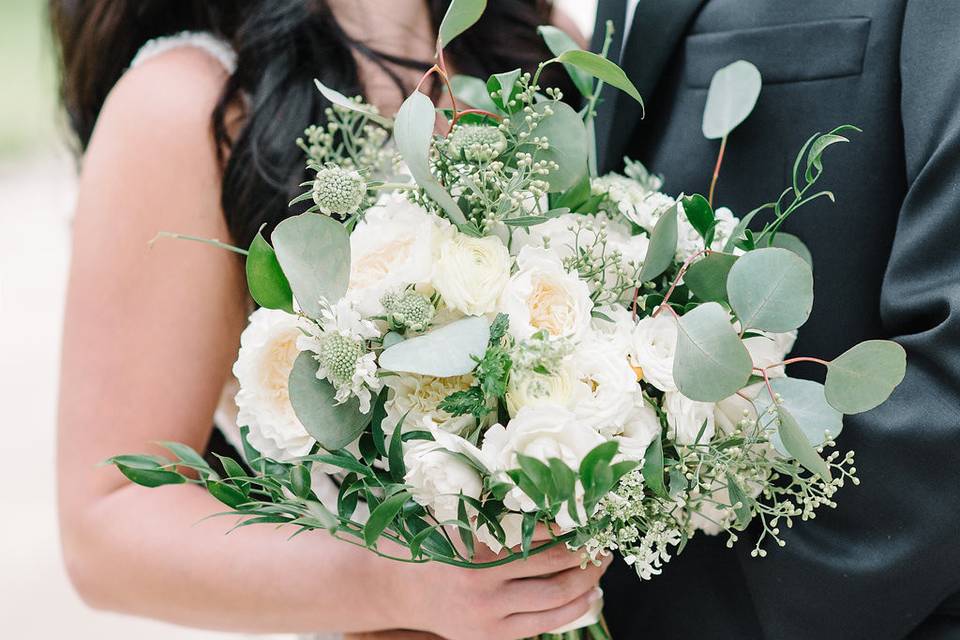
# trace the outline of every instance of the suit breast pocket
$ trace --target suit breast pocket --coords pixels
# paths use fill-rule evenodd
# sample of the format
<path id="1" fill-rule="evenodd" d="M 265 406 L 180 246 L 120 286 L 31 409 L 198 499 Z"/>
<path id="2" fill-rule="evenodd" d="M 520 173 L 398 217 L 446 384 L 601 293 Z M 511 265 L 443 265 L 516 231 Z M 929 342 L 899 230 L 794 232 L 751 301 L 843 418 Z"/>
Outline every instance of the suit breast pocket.
<path id="1" fill-rule="evenodd" d="M 778 84 L 855 76 L 861 74 L 870 27 L 870 19 L 863 17 L 845 18 L 730 31 L 693 34 L 686 38 L 684 50 L 685 60 L 684 84 L 692 88 L 707 88 L 716 70 L 739 59 L 750 61 L 760 69 L 764 84 Z"/>

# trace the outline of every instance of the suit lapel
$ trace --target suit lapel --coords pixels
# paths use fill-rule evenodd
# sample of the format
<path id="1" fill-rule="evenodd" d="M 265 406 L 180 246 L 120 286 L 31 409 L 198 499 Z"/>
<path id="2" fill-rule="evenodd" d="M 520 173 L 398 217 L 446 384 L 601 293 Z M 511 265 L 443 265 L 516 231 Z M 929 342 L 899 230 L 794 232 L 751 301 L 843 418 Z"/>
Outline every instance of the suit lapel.
<path id="1" fill-rule="evenodd" d="M 695 14 L 707 0 L 640 0 L 623 52 L 621 66 L 636 86 L 645 101 L 649 100 L 667 64 Z M 602 93 L 603 101 L 598 109 L 597 133 L 598 159 L 602 172 L 620 165 L 624 149 L 637 122 L 643 115 L 639 104 L 621 92 L 608 87 Z M 605 3 L 601 1 L 596 31 L 603 31 L 601 17 L 605 21 Z M 620 9 L 619 23 L 613 18 L 620 34 L 626 13 Z M 611 0 L 607 4 L 625 4 Z"/>

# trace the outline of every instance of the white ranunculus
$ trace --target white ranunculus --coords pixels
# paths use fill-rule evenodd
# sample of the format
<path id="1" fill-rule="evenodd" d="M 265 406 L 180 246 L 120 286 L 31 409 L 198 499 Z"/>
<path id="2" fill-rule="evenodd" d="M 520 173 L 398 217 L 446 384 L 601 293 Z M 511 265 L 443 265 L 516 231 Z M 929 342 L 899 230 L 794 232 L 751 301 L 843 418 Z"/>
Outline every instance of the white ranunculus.
<path id="1" fill-rule="evenodd" d="M 435 252 L 442 238 L 453 228 L 445 221 L 399 195 L 387 194 L 367 211 L 350 236 L 351 252 L 351 272 L 347 296 L 357 304 L 357 308 L 366 316 L 382 313 L 381 297 L 386 292 L 399 290 L 405 287 L 429 282 L 433 271 Z"/>
<path id="2" fill-rule="evenodd" d="M 632 350 L 633 346 L 633 332 L 637 323 L 630 310 L 619 304 L 598 307 L 595 311 L 606 317 L 593 317 L 591 324 L 592 333 L 599 338 L 612 343 L 615 348 L 629 355 L 631 364 L 633 364 Z"/>
<path id="3" fill-rule="evenodd" d="M 542 330 L 553 336 L 580 340 L 590 328 L 592 304 L 588 287 L 576 274 L 567 272 L 558 257 L 550 251 L 533 247 L 524 247 L 517 258 L 518 272 L 511 277 L 502 294 L 498 310 L 509 315 L 511 334 L 519 340 L 523 340 Z"/>
<path id="4" fill-rule="evenodd" d="M 483 454 L 494 470 L 501 472 L 518 468 L 517 455 L 522 454 L 545 463 L 552 458 L 560 459 L 572 469 L 578 469 L 581 461 L 591 450 L 605 441 L 597 432 L 579 421 L 573 412 L 561 406 L 544 404 L 533 407 L 522 408 L 506 427 L 496 424 L 487 430 L 482 445 Z M 516 488 L 505 497 L 504 504 L 510 511 L 522 510 L 527 511 L 537 508 L 532 500 Z"/>
<path id="5" fill-rule="evenodd" d="M 624 423 L 622 432 L 616 437 L 619 447 L 619 453 L 628 459 L 642 461 L 645 453 L 651 442 L 660 436 L 661 426 L 657 412 L 643 397 L 642 393 L 637 390 L 634 394 L 634 405 Z"/>
<path id="6" fill-rule="evenodd" d="M 241 388 L 235 398 L 238 409 L 237 425 L 250 427 L 248 437 L 251 444 L 264 455 L 277 460 L 287 460 L 308 454 L 316 442 L 307 432 L 295 414 L 289 398 L 288 381 L 294 362 L 299 354 L 296 342 L 301 335 L 301 322 L 298 317 L 282 311 L 260 308 L 251 315 L 249 324 L 242 334 L 239 354 L 232 370 Z"/>
<path id="7" fill-rule="evenodd" d="M 528 369 L 514 369 L 511 373 L 505 398 L 508 411 L 511 416 L 515 416 L 521 408 L 529 406 L 536 406 L 540 404 L 553 404 L 568 407 L 572 399 L 574 381 L 569 366 L 563 365 L 557 370 L 544 374 Z"/>
<path id="8" fill-rule="evenodd" d="M 450 237 L 440 243 L 432 281 L 435 288 L 448 306 L 467 315 L 482 315 L 492 312 L 510 275 L 511 259 L 507 248 L 499 238 L 492 236 L 477 238 L 454 232 Z"/>
<path id="9" fill-rule="evenodd" d="M 615 344 L 598 338 L 589 338 L 580 344 L 571 356 L 571 366 L 574 376 L 572 400 L 574 412 L 580 422 L 596 430 L 602 435 L 609 437 L 622 432 L 624 424 L 634 405 L 634 396 L 638 389 L 637 375 L 628 361 L 626 352 L 617 349 Z"/>
<path id="10" fill-rule="evenodd" d="M 668 392 L 678 390 L 673 375 L 673 369 L 676 350 L 678 329 L 676 320 L 671 314 L 661 313 L 655 317 L 651 316 L 642 319 L 637 323 L 632 335 L 632 345 L 630 353 L 633 364 L 641 369 L 642 379 L 661 391 Z"/>
<path id="11" fill-rule="evenodd" d="M 690 445 L 697 441 L 697 436 L 703 427 L 703 434 L 699 443 L 706 443 L 711 440 L 715 432 L 714 403 L 708 403 L 691 400 L 678 391 L 664 393 L 664 409 L 667 417 L 668 429 L 668 437 L 680 444 Z"/>
<path id="12" fill-rule="evenodd" d="M 481 452 L 466 440 L 455 435 L 440 431 L 434 431 L 435 441 L 414 441 L 405 446 L 404 463 L 406 470 L 404 481 L 409 487 L 411 495 L 417 503 L 431 510 L 439 521 L 456 520 L 458 516 L 459 495 L 469 496 L 478 500 L 483 489 L 483 481 L 476 468 L 447 452 L 462 453 L 480 460 Z"/>
<path id="13" fill-rule="evenodd" d="M 412 374 L 399 374 L 385 377 L 384 381 L 390 392 L 384 407 L 387 415 L 382 423 L 385 434 L 392 434 L 398 423 L 406 416 L 403 427 L 404 431 L 425 429 L 429 430 L 438 429 L 449 433 L 460 434 L 476 426 L 475 418 L 469 415 L 454 417 L 438 407 L 439 403 L 449 395 L 457 391 L 465 390 L 474 384 L 474 379 L 471 375 L 442 378 Z"/>
<path id="14" fill-rule="evenodd" d="M 490 549 L 493 553 L 498 554 L 505 548 L 512 549 L 520 546 L 522 542 L 522 529 L 523 515 L 519 513 L 510 513 L 508 512 L 501 517 L 499 521 L 505 535 L 504 545 L 500 543 L 487 526 L 480 522 L 476 529 L 476 538 Z"/>

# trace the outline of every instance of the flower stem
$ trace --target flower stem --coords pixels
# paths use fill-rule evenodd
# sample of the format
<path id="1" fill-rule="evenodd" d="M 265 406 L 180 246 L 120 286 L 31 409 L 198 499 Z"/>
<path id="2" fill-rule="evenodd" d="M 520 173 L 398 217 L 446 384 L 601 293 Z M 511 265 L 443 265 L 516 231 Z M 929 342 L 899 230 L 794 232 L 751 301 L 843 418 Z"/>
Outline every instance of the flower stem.
<path id="1" fill-rule="evenodd" d="M 721 141 L 721 144 L 713 174 L 709 190 L 709 195 L 708 202 L 711 207 L 713 206 L 715 187 L 718 180 L 719 174 L 723 159 L 728 138 L 725 134 Z"/>

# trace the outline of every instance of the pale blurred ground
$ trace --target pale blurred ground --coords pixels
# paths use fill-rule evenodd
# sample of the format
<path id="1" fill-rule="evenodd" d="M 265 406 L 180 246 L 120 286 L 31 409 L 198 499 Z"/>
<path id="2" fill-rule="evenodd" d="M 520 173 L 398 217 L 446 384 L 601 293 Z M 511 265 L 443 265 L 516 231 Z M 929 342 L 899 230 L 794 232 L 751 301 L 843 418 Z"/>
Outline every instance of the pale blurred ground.
<path id="1" fill-rule="evenodd" d="M 3 461 L 5 502 L 0 522 L 0 638 L 45 640 L 64 638 L 221 640 L 231 636 L 182 629 L 143 620 L 91 611 L 73 593 L 61 565 L 56 521 L 54 440 L 57 377 L 63 296 L 69 256 L 69 228 L 75 181 L 73 160 L 58 139 L 52 59 L 45 28 L 43 3 L 39 0 L 0 0 L 0 417 L 0 453 Z M 559 4 L 589 33 L 597 0 L 560 0 Z"/>

